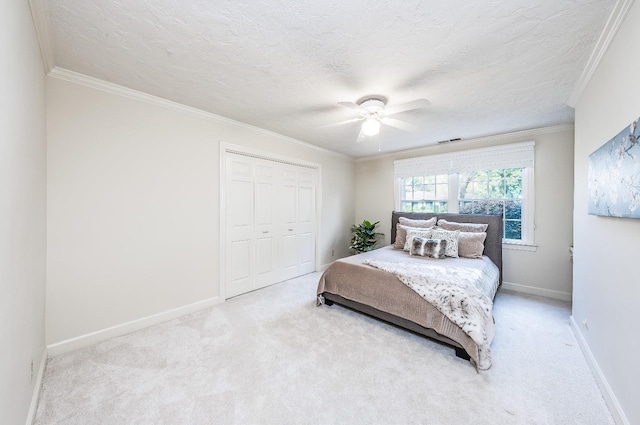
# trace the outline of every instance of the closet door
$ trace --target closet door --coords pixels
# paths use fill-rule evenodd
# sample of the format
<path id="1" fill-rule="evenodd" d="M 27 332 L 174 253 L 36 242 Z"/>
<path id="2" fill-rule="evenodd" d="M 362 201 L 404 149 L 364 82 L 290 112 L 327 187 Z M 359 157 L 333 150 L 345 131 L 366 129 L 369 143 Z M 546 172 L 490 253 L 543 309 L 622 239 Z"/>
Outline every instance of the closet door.
<path id="1" fill-rule="evenodd" d="M 254 224 L 255 252 L 255 287 L 260 288 L 274 283 L 278 281 L 276 274 L 277 267 L 277 244 L 275 220 L 277 213 L 276 209 L 277 203 L 276 197 L 277 169 L 278 163 L 260 159 L 255 159 L 255 182 L 254 186 L 255 218 Z"/>
<path id="2" fill-rule="evenodd" d="M 298 270 L 298 176 L 297 167 L 283 164 L 281 167 L 281 181 L 279 203 L 279 223 L 280 247 L 280 266 L 279 281 L 290 279 L 299 275 Z"/>
<path id="3" fill-rule="evenodd" d="M 254 159 L 234 154 L 228 154 L 226 158 L 226 242 L 225 282 L 227 298 L 254 290 L 254 161 Z"/>
<path id="4" fill-rule="evenodd" d="M 226 172 L 224 182 L 226 227 L 225 232 L 225 278 L 226 298 L 231 297 L 315 271 L 315 205 L 317 170 L 238 154 L 227 153 L 225 159 Z"/>
<path id="5" fill-rule="evenodd" d="M 316 208 L 315 203 L 315 184 L 316 170 L 301 168 L 298 173 L 298 271 L 298 275 L 306 274 L 315 271 L 315 212 Z"/>

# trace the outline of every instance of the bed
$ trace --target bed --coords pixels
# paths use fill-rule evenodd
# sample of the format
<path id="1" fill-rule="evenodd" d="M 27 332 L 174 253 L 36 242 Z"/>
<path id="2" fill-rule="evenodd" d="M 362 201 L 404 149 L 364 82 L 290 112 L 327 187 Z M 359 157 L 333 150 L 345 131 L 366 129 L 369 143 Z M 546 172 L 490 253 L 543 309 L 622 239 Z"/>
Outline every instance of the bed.
<path id="1" fill-rule="evenodd" d="M 483 289 L 492 302 L 496 292 L 502 281 L 502 217 L 498 215 L 478 215 L 415 213 L 393 212 L 391 223 L 391 242 L 395 241 L 397 229 L 400 217 L 417 220 L 426 220 L 435 217 L 457 223 L 479 223 L 488 224 L 482 257 L 474 259 L 464 258 L 433 259 L 413 256 L 401 249 L 395 248 L 391 245 L 372 251 L 337 260 L 328 267 L 320 278 L 317 290 L 318 304 L 330 306 L 335 303 L 355 310 L 452 347 L 458 357 L 468 360 L 479 370 L 489 369 L 490 365 L 490 353 L 483 344 L 478 344 L 468 333 L 424 298 L 393 274 L 370 265 L 374 263 L 409 263 L 432 264 L 448 268 L 470 267 L 490 276 L 492 288 Z M 493 336 L 491 329 L 488 341 L 489 345 Z M 494 320 L 491 315 L 491 328 Z"/>

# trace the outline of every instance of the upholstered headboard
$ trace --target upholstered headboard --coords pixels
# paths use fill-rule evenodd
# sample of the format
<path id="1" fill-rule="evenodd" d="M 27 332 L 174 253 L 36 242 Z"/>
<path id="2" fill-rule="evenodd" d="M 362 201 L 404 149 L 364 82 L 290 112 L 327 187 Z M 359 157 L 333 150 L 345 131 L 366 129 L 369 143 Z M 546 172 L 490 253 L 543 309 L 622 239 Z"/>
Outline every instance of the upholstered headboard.
<path id="1" fill-rule="evenodd" d="M 503 225 L 502 215 L 459 214 L 443 213 L 419 213 L 399 212 L 395 211 L 392 213 L 391 242 L 395 241 L 396 233 L 396 227 L 400 217 L 405 217 L 413 219 L 428 219 L 434 217 L 442 218 L 448 221 L 466 223 L 481 223 L 488 224 L 487 235 L 484 246 L 484 255 L 488 256 L 500 270 L 500 283 L 502 283 L 502 247 Z"/>

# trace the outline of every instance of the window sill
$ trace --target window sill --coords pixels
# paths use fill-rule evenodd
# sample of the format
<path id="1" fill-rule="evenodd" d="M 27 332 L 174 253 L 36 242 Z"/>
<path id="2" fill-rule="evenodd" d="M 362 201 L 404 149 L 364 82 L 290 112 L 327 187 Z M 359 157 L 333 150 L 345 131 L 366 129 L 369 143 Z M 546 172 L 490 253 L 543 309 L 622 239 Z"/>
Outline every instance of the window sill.
<path id="1" fill-rule="evenodd" d="M 521 251 L 536 252 L 537 250 L 537 245 L 526 244 L 522 243 L 508 242 L 503 242 L 502 247 L 504 248 L 502 249 Z"/>

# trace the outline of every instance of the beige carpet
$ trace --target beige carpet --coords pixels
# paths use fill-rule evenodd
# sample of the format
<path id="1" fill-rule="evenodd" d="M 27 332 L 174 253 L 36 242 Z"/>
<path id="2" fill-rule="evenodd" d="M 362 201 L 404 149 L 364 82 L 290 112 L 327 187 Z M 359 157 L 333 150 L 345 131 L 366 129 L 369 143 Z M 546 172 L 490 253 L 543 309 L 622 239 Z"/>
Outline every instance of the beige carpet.
<path id="1" fill-rule="evenodd" d="M 614 423 L 569 326 L 570 309 L 566 303 L 500 291 L 495 301 L 496 335 L 493 344 L 493 367 L 479 375 L 468 362 L 455 357 L 453 350 L 338 306 L 315 307 L 315 289 L 319 274 L 315 273 L 235 298 L 213 308 L 48 360 L 36 424 L 137 424 L 477 424 L 557 424 L 602 425 Z"/>

